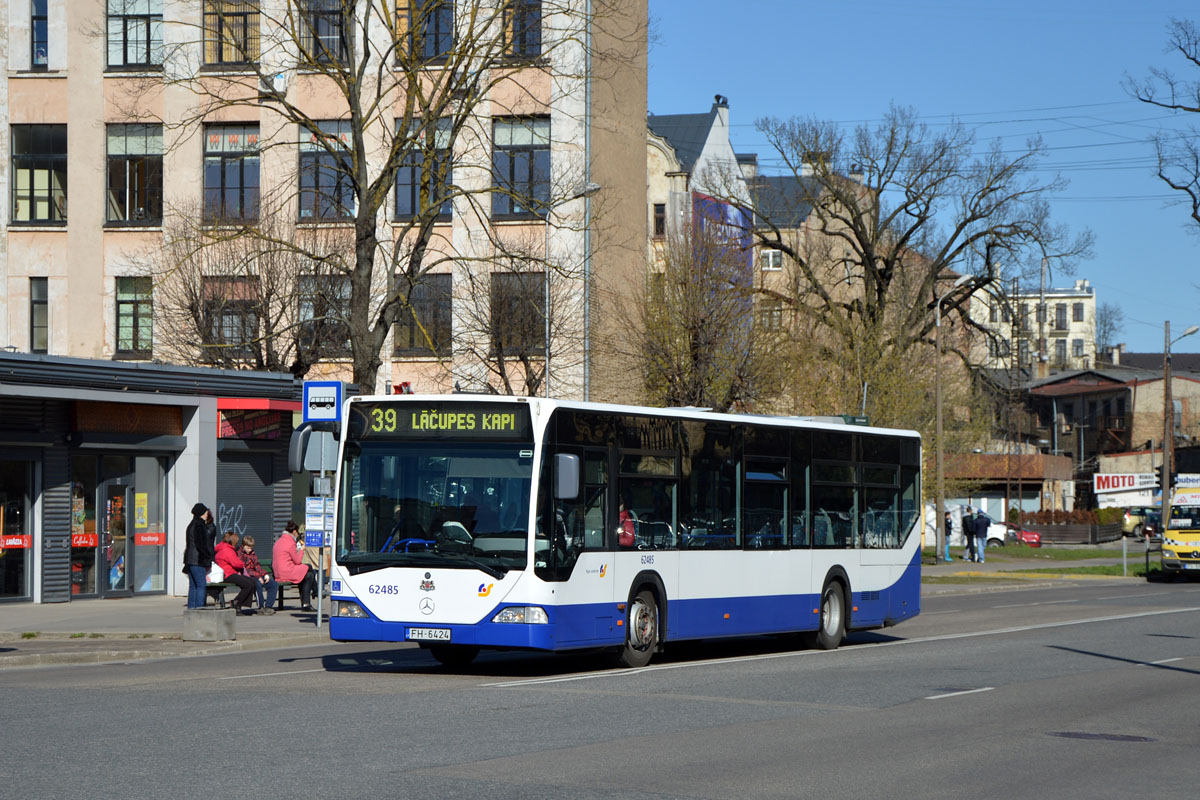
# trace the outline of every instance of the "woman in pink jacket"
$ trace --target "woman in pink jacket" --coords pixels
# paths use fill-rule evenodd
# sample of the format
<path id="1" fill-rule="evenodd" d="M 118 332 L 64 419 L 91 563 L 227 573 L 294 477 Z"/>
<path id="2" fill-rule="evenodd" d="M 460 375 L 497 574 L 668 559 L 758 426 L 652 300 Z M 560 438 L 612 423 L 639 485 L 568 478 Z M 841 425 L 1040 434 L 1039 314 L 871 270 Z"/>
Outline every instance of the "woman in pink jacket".
<path id="1" fill-rule="evenodd" d="M 239 539 L 238 534 L 232 531 L 228 531 L 222 536 L 222 541 L 217 544 L 215 550 L 214 560 L 223 570 L 225 582 L 232 583 L 238 586 L 240 590 L 237 596 L 231 604 L 237 614 L 243 613 L 243 608 L 255 591 L 256 581 L 242 573 L 245 567 L 244 562 L 238 555 L 236 550 Z M 247 613 L 254 613 L 252 608 Z"/>
<path id="2" fill-rule="evenodd" d="M 314 576 L 308 565 L 302 563 L 297 544 L 298 525 L 292 520 L 288 520 L 282 533 L 274 544 L 272 554 L 272 568 L 277 582 L 289 581 L 298 585 L 302 611 L 315 611 L 311 604 L 311 598 L 315 583 Z"/>

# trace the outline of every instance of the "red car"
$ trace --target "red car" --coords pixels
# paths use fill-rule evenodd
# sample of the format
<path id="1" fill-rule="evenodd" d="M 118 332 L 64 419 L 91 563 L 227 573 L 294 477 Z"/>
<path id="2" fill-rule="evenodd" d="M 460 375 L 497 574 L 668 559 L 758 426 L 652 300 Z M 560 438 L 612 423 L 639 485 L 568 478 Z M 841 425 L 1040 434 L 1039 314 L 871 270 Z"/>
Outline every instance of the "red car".
<path id="1" fill-rule="evenodd" d="M 1005 542 L 1014 543 L 1021 543 L 1036 548 L 1041 546 L 1041 535 L 1036 532 L 1026 530 L 1017 525 L 1009 523 L 1004 523 L 1006 528 Z"/>

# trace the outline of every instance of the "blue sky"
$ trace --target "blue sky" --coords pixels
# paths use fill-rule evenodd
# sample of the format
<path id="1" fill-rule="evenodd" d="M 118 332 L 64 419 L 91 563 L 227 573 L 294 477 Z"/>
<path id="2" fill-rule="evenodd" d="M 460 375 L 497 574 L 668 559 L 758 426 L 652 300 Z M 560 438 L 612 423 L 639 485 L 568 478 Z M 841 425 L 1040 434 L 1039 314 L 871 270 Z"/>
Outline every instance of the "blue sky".
<path id="1" fill-rule="evenodd" d="M 1095 257 L 1080 264 L 1074 275 L 1052 275 L 1053 286 L 1070 286 L 1076 278 L 1089 278 L 1100 302 L 1115 302 L 1126 314 L 1121 340 L 1134 352 L 1162 352 L 1164 318 L 1171 321 L 1173 336 L 1200 320 L 1200 243 L 1187 212 L 1153 174 L 1153 150 L 1147 139 L 1158 130 L 1200 125 L 1200 115 L 1175 115 L 1130 99 L 1120 85 L 1125 73 L 1142 78 L 1151 66 L 1169 66 L 1178 76 L 1200 79 L 1200 70 L 1164 53 L 1169 17 L 1200 19 L 1200 3 L 1169 0 L 1010 0 L 1001 4 L 967 0 L 873 0 L 809 2 L 805 0 L 650 0 L 652 30 L 648 103 L 651 113 L 705 112 L 718 92 L 730 99 L 733 144 L 738 152 L 757 152 L 765 172 L 770 170 L 770 148 L 753 123 L 763 117 L 813 116 L 850 126 L 879 119 L 890 103 L 912 107 L 932 126 L 955 117 L 976 130 L 980 145 L 998 137 L 1019 147 L 1029 135 L 1041 134 L 1048 149 L 1043 168 L 1061 173 L 1071 185 L 1051 199 L 1053 218 L 1075 230 L 1090 228 L 1096 236 Z M 1200 352 L 1200 334 L 1178 341 L 1173 352 Z"/>

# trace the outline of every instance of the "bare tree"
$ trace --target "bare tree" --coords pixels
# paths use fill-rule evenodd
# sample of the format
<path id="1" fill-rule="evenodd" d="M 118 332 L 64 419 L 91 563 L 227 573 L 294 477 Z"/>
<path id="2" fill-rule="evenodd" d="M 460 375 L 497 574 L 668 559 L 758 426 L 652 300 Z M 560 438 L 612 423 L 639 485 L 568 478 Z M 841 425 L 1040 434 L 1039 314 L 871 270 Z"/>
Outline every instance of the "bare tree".
<path id="1" fill-rule="evenodd" d="M 764 119 L 758 124 L 787 167 L 786 190 L 772 203 L 756 203 L 759 222 L 754 232 L 758 245 L 782 251 L 791 282 L 775 295 L 819 328 L 834 353 L 863 350 L 863 361 L 897 362 L 913 348 L 927 354 L 934 328 L 935 298 L 947 289 L 947 276 L 969 273 L 975 278 L 949 293 L 942 310 L 981 333 L 968 316 L 970 295 L 1012 272 L 1033 272 L 1046 257 L 1064 271 L 1090 252 L 1092 237 L 1088 231 L 1073 238 L 1050 219 L 1046 197 L 1066 184 L 1060 179 L 1040 180 L 1036 172 L 1042 144 L 1033 140 L 1013 155 L 1010 146 L 997 142 L 977 152 L 972 133 L 957 123 L 935 132 L 922 124 L 912 110 L 892 107 L 876 127 L 860 126 L 847 137 L 833 122 Z"/>
<path id="2" fill-rule="evenodd" d="M 1105 301 L 1099 304 L 1096 311 L 1095 322 L 1095 346 L 1097 359 L 1101 358 L 1108 349 L 1114 345 L 1124 326 L 1124 312 L 1117 304 Z"/>
<path id="3" fill-rule="evenodd" d="M 336 256 L 347 251 L 348 230 L 337 228 L 321 228 L 293 231 L 280 214 L 264 213 L 253 229 L 203 225 L 199 213 L 175 215 L 164 230 L 163 245 L 131 256 L 133 270 L 154 280 L 157 296 L 154 333 L 158 351 L 174 363 L 290 372 L 302 378 L 318 360 L 349 357 L 349 330 L 345 301 L 349 286 L 344 268 Z M 271 243 L 295 235 L 298 240 L 281 247 Z M 306 252 L 327 252 L 324 259 L 311 259 Z"/>
<path id="4" fill-rule="evenodd" d="M 175 4 L 184 12 L 164 34 L 162 75 L 126 80 L 114 101 L 131 121 L 160 121 L 177 150 L 204 133 L 206 170 L 224 169 L 221 138 L 232 120 L 252 119 L 257 125 L 228 135 L 245 136 L 244 150 L 253 150 L 254 170 L 263 174 L 262 201 L 207 186 L 201 220 L 217 229 L 237 228 L 239 238 L 257 238 L 256 252 L 291 253 L 299 264 L 319 263 L 346 279 L 344 323 L 355 382 L 373 388 L 394 323 L 410 308 L 410 291 L 430 273 L 472 268 L 511 257 L 505 234 L 490 223 L 495 215 L 537 221 L 581 183 L 580 157 L 548 162 L 551 139 L 564 155 L 581 152 L 569 113 L 560 114 L 563 130 L 550 131 L 546 95 L 560 112 L 584 86 L 584 76 L 598 64 L 591 28 L 621 9 L 621 0 L 590 0 L 587 12 L 573 0 L 302 0 L 255 1 L 191 0 Z M 262 219 L 270 206 L 289 222 L 342 228 L 346 233 L 340 250 L 334 254 Z M 452 214 L 472 229 L 469 237 L 451 240 L 446 223 Z M 492 145 L 502 136 L 516 146 L 495 156 Z M 616 51 L 631 46 L 627 36 L 614 44 Z"/>
<path id="5" fill-rule="evenodd" d="M 1192 221 L 1200 227 L 1200 130 L 1194 125 L 1185 130 L 1160 133 L 1153 137 L 1157 163 L 1157 176 L 1169 187 L 1187 200 Z M 1169 69 L 1154 67 L 1141 81 L 1126 74 L 1123 84 L 1129 94 L 1144 103 L 1166 109 L 1194 114 L 1200 112 L 1200 77 L 1181 78 Z M 1167 50 L 1182 59 L 1186 66 L 1193 69 L 1200 68 L 1200 29 L 1190 20 L 1171 18 L 1167 26 Z M 1191 228 L 1199 234 L 1200 228 Z"/>
<path id="6" fill-rule="evenodd" d="M 782 384 L 784 329 L 784 309 L 770 297 L 761 297 L 757 309 L 747 250 L 698 218 L 681 233 L 669 235 L 661 252 L 661 265 L 651 269 L 643 299 L 626 321 L 628 353 L 641 370 L 645 393 L 652 405 L 708 407 L 720 411 L 752 408 L 777 397 Z"/>

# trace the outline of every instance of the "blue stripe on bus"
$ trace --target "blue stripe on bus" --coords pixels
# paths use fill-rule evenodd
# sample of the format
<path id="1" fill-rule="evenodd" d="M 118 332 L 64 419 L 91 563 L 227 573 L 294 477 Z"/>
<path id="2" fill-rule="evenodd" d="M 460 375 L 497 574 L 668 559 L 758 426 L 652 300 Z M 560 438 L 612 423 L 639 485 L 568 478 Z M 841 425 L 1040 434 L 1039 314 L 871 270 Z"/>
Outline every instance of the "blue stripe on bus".
<path id="1" fill-rule="evenodd" d="M 331 639 L 347 641 L 405 641 L 408 628 L 450 628 L 451 642 L 486 647 L 558 650 L 623 644 L 624 628 L 616 624 L 621 615 L 615 602 L 546 607 L 549 624 L 534 625 L 482 622 L 475 624 L 444 624 L 422 620 L 386 622 L 373 617 L 365 618 L 334 617 L 330 619 Z M 807 594 L 668 600 L 666 640 L 671 641 L 815 630 L 819 621 L 819 593 Z M 851 627 L 865 628 L 897 623 L 917 615 L 920 607 L 920 554 L 918 550 L 898 581 L 885 589 L 867 592 L 853 591 Z M 500 604 L 483 618 L 488 621 L 506 604 Z"/>

